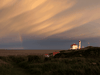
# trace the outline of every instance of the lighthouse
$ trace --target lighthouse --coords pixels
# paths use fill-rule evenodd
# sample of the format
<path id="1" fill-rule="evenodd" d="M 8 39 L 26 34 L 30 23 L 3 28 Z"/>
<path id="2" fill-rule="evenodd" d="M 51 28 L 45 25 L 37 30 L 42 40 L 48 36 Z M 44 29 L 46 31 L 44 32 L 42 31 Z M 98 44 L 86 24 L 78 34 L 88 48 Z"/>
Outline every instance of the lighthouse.
<path id="1" fill-rule="evenodd" d="M 81 49 L 81 41 L 79 39 L 79 49 Z"/>

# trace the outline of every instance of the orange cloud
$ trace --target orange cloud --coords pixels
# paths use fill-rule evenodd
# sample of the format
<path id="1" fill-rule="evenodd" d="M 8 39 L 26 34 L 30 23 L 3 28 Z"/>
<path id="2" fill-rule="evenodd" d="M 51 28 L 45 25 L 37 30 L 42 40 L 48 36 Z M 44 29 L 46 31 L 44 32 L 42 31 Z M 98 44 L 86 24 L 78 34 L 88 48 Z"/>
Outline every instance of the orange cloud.
<path id="1" fill-rule="evenodd" d="M 41 1 L 40 0 L 29 0 L 28 2 L 27 0 L 13 0 L 17 2 L 13 4 L 11 6 L 6 7 L 4 10 L 2 10 L 2 13 L 0 13 L 3 16 L 0 18 L 0 22 L 10 19 L 21 14 L 30 10 L 32 10 L 34 9 L 46 1 L 46 0 L 41 0 Z M 9 1 L 8 0 L 5 0 L 3 3 L 5 3 L 4 5 L 1 6 L 4 6 L 5 5 L 6 6 L 6 3 L 9 3 L 7 5 L 9 4 L 12 3 L 12 0 Z M 2 2 L 2 1 L 1 1 Z M 1 7 L 2 8 L 2 7 Z"/>
<path id="2" fill-rule="evenodd" d="M 22 35 L 29 36 L 39 36 L 40 38 L 44 37 L 48 37 L 54 35 L 60 34 L 67 31 L 72 30 L 72 31 L 72 32 L 66 35 L 66 36 L 72 37 L 79 38 L 95 37 L 99 35 L 100 35 L 100 33 L 96 33 L 99 32 L 100 32 L 99 25 L 97 27 L 93 28 L 87 32 L 88 28 L 86 30 L 86 27 L 83 25 L 87 24 L 87 26 L 92 22 L 96 23 L 100 23 L 98 19 L 100 19 L 100 6 L 98 1 L 97 0 L 93 1 L 90 3 L 86 0 L 81 0 L 83 1 L 77 0 L 56 0 L 58 1 L 50 0 L 12 0 L 4 0 L 6 1 L 1 1 L 2 3 L 0 6 L 0 38 L 2 38 L 7 37 L 11 35 L 15 35 L 18 36 L 13 38 L 17 40 L 18 41 L 23 41 L 21 37 Z M 74 28 L 81 28 L 81 26 L 84 26 L 82 29 L 79 29 L 79 31 L 73 31 Z M 63 34 L 59 36 L 64 37 L 65 35 Z M 95 30 L 95 34 L 91 34 L 94 32 Z M 94 25 L 90 26 L 93 27 Z M 11 41 L 10 39 L 9 43 Z M 20 36 L 19 34 L 20 32 Z M 87 5 L 84 5 L 85 4 Z"/>
<path id="3" fill-rule="evenodd" d="M 14 3 L 18 0 L 0 0 L 0 9 L 10 6 L 14 4 L 16 4 Z"/>

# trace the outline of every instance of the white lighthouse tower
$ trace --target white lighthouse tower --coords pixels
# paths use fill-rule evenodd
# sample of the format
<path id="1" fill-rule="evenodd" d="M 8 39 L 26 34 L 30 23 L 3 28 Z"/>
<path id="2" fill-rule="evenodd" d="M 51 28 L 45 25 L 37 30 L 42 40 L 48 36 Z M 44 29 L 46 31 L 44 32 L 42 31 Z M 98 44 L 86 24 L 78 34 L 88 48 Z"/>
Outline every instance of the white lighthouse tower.
<path id="1" fill-rule="evenodd" d="M 81 41 L 79 39 L 79 49 L 81 49 Z"/>

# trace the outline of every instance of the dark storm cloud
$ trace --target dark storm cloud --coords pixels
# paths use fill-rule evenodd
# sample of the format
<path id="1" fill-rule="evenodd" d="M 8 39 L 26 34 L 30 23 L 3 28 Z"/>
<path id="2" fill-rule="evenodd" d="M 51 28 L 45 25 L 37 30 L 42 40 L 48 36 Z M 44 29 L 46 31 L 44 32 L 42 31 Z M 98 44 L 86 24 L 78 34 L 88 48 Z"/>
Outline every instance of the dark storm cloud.
<path id="1" fill-rule="evenodd" d="M 8 43 L 10 44 L 7 43 L 5 44 L 0 44 L 0 49 L 25 49 L 23 48 L 21 43 Z"/>
<path id="2" fill-rule="evenodd" d="M 78 46 L 78 41 L 80 40 L 73 40 L 63 39 L 55 38 L 53 38 L 51 39 L 36 40 L 28 40 L 23 42 L 23 45 L 25 49 L 69 49 L 71 44 L 76 43 Z M 82 42 L 85 42 L 83 39 Z"/>

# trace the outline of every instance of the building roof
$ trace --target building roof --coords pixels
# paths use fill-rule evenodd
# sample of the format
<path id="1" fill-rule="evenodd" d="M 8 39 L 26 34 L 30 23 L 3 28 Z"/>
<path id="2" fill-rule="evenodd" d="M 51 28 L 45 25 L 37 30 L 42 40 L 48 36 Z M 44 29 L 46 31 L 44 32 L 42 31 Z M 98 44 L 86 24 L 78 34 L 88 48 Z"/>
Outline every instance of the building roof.
<path id="1" fill-rule="evenodd" d="M 47 55 L 49 54 L 44 54 Z"/>
<path id="2" fill-rule="evenodd" d="M 53 56 L 54 55 L 58 53 L 60 52 L 53 52 Z"/>
<path id="3" fill-rule="evenodd" d="M 70 46 L 77 45 L 75 43 Z"/>

